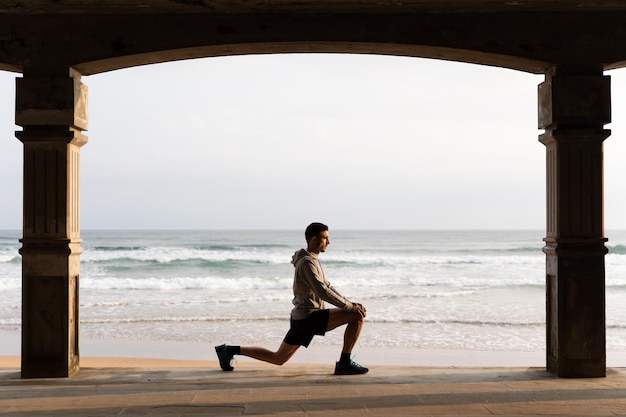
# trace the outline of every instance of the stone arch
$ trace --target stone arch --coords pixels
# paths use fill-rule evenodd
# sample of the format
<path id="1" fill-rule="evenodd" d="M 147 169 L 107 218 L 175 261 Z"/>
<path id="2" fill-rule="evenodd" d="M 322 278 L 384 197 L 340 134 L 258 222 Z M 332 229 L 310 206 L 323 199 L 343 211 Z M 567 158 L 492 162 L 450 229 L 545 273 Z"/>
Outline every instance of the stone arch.
<path id="1" fill-rule="evenodd" d="M 24 128 L 16 134 L 24 146 L 24 197 L 23 276 L 23 303 L 22 376 L 67 376 L 79 370 L 77 297 L 79 284 L 80 230 L 78 203 L 80 147 L 88 141 L 82 132 L 88 130 L 87 89 L 80 77 L 131 66 L 189 58 L 264 52 L 331 52 L 388 54 L 456 60 L 546 74 L 546 81 L 539 86 L 539 128 L 546 131 L 539 138 L 547 147 L 547 235 L 545 239 L 547 298 L 547 368 L 561 376 L 603 376 L 606 370 L 604 319 L 604 259 L 602 142 L 611 133 L 603 127 L 610 122 L 610 81 L 602 71 L 622 66 L 626 59 L 626 5 L 605 1 L 583 4 L 555 1 L 493 3 L 485 0 L 384 2 L 283 1 L 249 4 L 245 2 L 184 2 L 156 1 L 149 5 L 119 2 L 103 5 L 97 0 L 80 0 L 68 5 L 52 0 L 0 6 L 0 68 L 23 73 L 17 84 L 16 123 Z"/>
<path id="2" fill-rule="evenodd" d="M 133 55 L 127 55 L 82 63 L 72 66 L 83 75 L 91 75 L 109 71 L 150 64 L 190 59 L 240 55 L 265 54 L 316 53 L 362 54 L 398 56 L 436 59 L 492 66 L 522 71 L 537 74 L 542 73 L 550 67 L 549 63 L 541 61 L 500 54 L 486 53 L 478 51 L 421 45 L 392 45 L 381 43 L 314 42 L 286 43 L 259 43 L 224 45 L 166 50 Z"/>

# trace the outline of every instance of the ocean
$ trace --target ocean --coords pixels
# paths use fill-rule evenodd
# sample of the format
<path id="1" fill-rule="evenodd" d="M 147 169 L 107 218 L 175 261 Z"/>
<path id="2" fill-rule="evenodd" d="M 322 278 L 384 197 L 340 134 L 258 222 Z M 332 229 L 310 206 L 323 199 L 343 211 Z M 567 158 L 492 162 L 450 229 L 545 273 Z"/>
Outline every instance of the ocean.
<path id="1" fill-rule="evenodd" d="M 495 351 L 545 351 L 545 256 L 542 251 L 544 231 L 435 230 L 431 231 L 360 231 L 331 229 L 329 250 L 319 256 L 327 278 L 343 295 L 366 306 L 369 312 L 359 342 L 360 346 Z M 80 294 L 80 330 L 82 338 L 157 341 L 176 341 L 260 345 L 273 349 L 278 347 L 289 325 L 292 294 L 293 267 L 290 263 L 293 253 L 305 245 L 303 231 L 87 231 L 82 232 L 84 253 L 81 257 Z M 626 351 L 626 231 L 607 232 L 609 253 L 606 257 L 607 351 Z M 21 320 L 21 258 L 18 254 L 20 231 L 0 231 L 0 330 L 19 331 Z M 341 345 L 343 331 L 336 331 L 314 340 L 317 345 Z"/>

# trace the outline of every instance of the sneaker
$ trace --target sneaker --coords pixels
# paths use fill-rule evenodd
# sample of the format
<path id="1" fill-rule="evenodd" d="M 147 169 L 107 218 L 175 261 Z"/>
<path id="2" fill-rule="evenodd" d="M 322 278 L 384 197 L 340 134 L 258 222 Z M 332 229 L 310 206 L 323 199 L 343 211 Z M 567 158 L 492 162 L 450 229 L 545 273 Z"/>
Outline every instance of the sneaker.
<path id="1" fill-rule="evenodd" d="M 231 366 L 231 362 L 233 358 L 233 355 L 228 353 L 226 344 L 218 346 L 214 346 L 219 360 L 220 366 L 223 371 L 232 371 L 235 369 Z"/>
<path id="2" fill-rule="evenodd" d="M 349 361 L 349 362 L 342 364 L 340 362 L 336 362 L 335 375 L 350 375 L 363 374 L 368 373 L 369 369 L 364 367 L 352 360 Z"/>

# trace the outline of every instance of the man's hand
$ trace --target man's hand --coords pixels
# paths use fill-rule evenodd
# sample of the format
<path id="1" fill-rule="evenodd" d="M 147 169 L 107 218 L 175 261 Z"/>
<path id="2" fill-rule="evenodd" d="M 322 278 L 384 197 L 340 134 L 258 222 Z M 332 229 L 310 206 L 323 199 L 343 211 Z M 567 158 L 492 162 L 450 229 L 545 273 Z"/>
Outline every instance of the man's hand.
<path id="1" fill-rule="evenodd" d="M 366 309 L 362 304 L 358 303 L 353 303 L 354 309 L 353 307 L 353 311 L 358 312 L 361 316 L 361 317 L 365 318 L 367 310 Z"/>

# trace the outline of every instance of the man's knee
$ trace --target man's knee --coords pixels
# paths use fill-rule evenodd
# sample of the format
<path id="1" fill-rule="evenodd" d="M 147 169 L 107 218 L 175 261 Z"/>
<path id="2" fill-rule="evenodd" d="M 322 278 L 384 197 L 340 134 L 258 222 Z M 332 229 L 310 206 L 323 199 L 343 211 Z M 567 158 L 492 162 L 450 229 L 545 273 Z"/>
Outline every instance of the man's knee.
<path id="1" fill-rule="evenodd" d="M 267 357 L 259 358 L 255 358 L 261 360 L 262 360 L 271 364 L 281 366 L 285 363 L 287 362 L 288 358 L 285 358 L 276 354 Z"/>
<path id="2" fill-rule="evenodd" d="M 281 366 L 292 358 L 300 346 L 298 345 L 289 346 L 283 342 L 283 343 L 277 352 L 273 355 L 273 363 L 277 365 Z"/>
<path id="3" fill-rule="evenodd" d="M 352 317 L 351 322 L 361 325 L 363 324 L 365 318 L 359 313 L 357 312 L 350 312 L 352 313 Z"/>
<path id="4" fill-rule="evenodd" d="M 274 364 L 280 366 L 284 365 L 289 359 L 289 357 L 278 357 L 274 359 Z"/>

